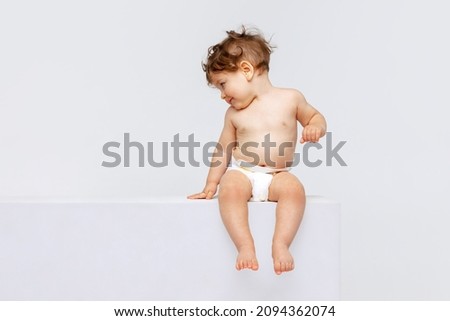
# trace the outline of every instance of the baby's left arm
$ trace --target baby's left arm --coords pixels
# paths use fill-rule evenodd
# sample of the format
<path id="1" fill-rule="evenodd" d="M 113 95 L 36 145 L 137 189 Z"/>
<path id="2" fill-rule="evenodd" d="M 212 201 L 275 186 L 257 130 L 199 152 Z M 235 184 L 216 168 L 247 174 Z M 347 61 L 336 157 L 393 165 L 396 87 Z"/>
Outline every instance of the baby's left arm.
<path id="1" fill-rule="evenodd" d="M 299 92 L 297 92 L 297 119 L 301 124 L 304 128 L 303 129 L 302 136 L 299 143 L 311 142 L 315 143 L 319 141 L 319 139 L 325 135 L 327 127 L 325 118 L 322 114 L 308 103 L 303 95 Z"/>

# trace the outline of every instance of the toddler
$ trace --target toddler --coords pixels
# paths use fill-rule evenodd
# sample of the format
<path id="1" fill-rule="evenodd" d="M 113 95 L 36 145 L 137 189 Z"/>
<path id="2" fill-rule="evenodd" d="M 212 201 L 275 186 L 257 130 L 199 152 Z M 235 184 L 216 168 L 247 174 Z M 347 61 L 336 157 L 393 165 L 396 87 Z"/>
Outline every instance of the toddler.
<path id="1" fill-rule="evenodd" d="M 203 191 L 187 197 L 191 199 L 211 199 L 216 194 L 219 184 L 218 198 L 220 211 L 223 222 L 238 251 L 236 266 L 238 270 L 245 269 L 258 270 L 259 267 L 252 235 L 249 228 L 247 201 L 277 201 L 275 229 L 272 242 L 272 254 L 275 274 L 280 274 L 294 269 L 294 260 L 289 249 L 300 225 L 305 207 L 305 192 L 302 184 L 289 170 L 292 164 L 297 140 L 297 120 L 303 127 L 300 143 L 317 142 L 326 132 L 326 122 L 323 116 L 305 100 L 304 96 L 297 90 L 273 87 L 268 77 L 270 56 L 273 48 L 258 31 L 248 31 L 244 26 L 240 32 L 228 31 L 227 36 L 223 41 L 209 48 L 207 59 L 202 65 L 208 84 L 218 88 L 222 98 L 229 106 L 226 112 L 223 129 L 217 144 Z"/>

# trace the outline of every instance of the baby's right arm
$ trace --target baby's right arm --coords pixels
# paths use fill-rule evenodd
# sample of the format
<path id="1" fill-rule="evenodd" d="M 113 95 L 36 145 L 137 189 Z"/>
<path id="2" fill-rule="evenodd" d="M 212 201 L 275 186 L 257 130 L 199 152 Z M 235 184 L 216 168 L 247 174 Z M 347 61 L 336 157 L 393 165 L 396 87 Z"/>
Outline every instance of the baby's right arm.
<path id="1" fill-rule="evenodd" d="M 234 113 L 231 106 L 227 111 L 225 116 L 224 127 L 221 134 L 212 159 L 209 172 L 205 186 L 202 192 L 188 196 L 189 199 L 212 199 L 216 192 L 221 178 L 226 171 L 231 157 L 232 150 L 236 143 L 236 129 L 231 121 L 231 113 Z"/>

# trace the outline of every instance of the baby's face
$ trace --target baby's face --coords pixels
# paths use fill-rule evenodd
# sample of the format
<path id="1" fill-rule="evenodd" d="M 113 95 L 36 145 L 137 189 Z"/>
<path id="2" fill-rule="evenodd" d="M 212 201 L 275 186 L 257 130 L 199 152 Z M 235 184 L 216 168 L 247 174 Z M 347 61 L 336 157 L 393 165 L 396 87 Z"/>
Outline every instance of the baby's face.
<path id="1" fill-rule="evenodd" d="M 220 90 L 221 98 L 225 100 L 230 106 L 238 110 L 246 108 L 253 101 L 254 97 L 251 84 L 247 79 L 244 72 L 240 70 L 233 72 L 224 71 L 224 72 L 213 73 L 211 76 L 212 83 L 216 88 Z"/>

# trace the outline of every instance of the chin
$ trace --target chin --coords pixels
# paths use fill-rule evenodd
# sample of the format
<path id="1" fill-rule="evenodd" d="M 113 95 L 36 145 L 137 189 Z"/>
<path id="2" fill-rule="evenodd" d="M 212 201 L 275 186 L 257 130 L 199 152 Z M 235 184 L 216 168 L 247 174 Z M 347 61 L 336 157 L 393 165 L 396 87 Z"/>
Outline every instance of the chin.
<path id="1" fill-rule="evenodd" d="M 241 110 L 246 108 L 248 106 L 238 106 L 232 105 L 233 108 L 237 110 Z"/>

